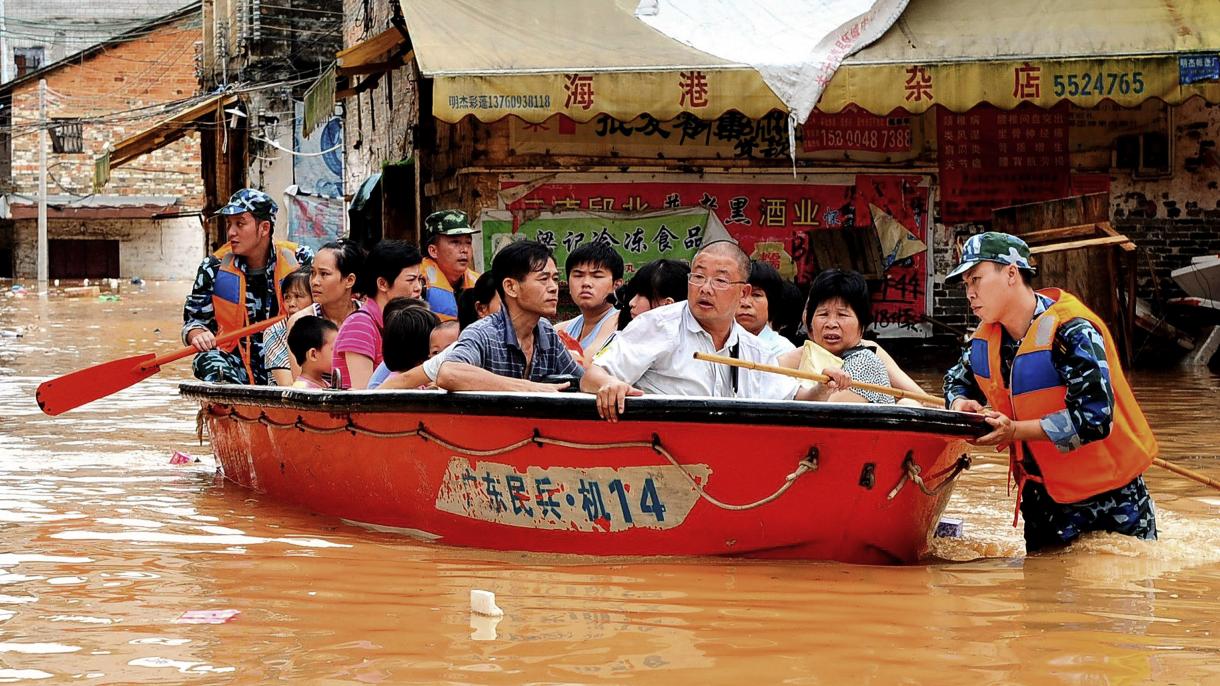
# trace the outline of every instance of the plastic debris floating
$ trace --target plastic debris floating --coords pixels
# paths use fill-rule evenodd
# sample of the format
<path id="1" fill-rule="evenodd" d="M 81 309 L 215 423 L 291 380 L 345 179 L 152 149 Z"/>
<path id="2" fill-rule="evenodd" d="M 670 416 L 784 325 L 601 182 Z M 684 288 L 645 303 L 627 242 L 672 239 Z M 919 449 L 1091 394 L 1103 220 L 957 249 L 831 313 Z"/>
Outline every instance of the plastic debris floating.
<path id="1" fill-rule="evenodd" d="M 477 614 L 492 617 L 501 617 L 504 615 L 503 610 L 496 605 L 494 592 L 484 590 L 472 589 L 470 593 L 471 611 Z"/>

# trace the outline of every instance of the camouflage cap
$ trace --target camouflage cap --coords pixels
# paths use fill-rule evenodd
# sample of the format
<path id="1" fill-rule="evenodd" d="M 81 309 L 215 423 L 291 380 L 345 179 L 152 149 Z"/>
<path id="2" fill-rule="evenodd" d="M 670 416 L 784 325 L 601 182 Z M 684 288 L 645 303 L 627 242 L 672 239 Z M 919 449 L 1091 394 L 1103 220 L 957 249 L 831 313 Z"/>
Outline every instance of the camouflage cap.
<path id="1" fill-rule="evenodd" d="M 1037 272 L 1031 261 L 1031 252 L 1026 242 L 1015 236 L 1000 232 L 987 232 L 970 237 L 963 247 L 961 262 L 946 276 L 946 284 L 960 280 L 963 274 L 981 262 L 987 261 L 1006 265 L 1010 264 L 1032 274 Z"/>
<path id="2" fill-rule="evenodd" d="M 226 204 L 216 214 L 221 215 L 237 215 L 248 211 L 258 219 L 273 219 L 278 210 L 278 206 L 269 194 L 253 188 L 244 188 L 234 193 Z"/>
<path id="3" fill-rule="evenodd" d="M 480 232 L 471 226 L 467 214 L 463 211 L 454 209 L 435 211 L 427 216 L 424 222 L 426 239 L 441 235 L 451 236 L 470 235 Z"/>

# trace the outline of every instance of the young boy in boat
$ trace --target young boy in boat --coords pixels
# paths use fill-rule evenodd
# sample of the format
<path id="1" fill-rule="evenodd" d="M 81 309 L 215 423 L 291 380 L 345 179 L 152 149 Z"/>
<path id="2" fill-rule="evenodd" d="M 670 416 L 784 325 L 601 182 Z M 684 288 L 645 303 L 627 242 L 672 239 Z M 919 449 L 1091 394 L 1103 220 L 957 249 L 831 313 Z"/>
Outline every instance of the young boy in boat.
<path id="1" fill-rule="evenodd" d="M 301 370 L 299 375 L 292 385 L 293 388 L 305 388 L 322 389 L 329 388 L 332 371 L 334 342 L 339 329 L 333 322 L 320 317 L 309 315 L 298 319 L 288 334 L 288 345 Z"/>
<path id="2" fill-rule="evenodd" d="M 293 271 L 309 263 L 313 255 L 309 247 L 273 239 L 275 217 L 278 208 L 271 196 L 257 189 L 248 188 L 237 191 L 217 214 L 223 218 L 229 243 L 215 254 L 207 256 L 199 266 L 192 290 L 184 305 L 182 341 L 197 350 L 192 366 L 194 376 L 200 380 L 221 383 L 266 384 L 268 375 L 264 365 L 263 334 L 259 332 L 241 340 L 218 347 L 216 341 L 218 335 L 278 316 L 284 309 L 281 281 Z"/>
<path id="3" fill-rule="evenodd" d="M 471 390 L 558 392 L 568 388 L 569 382 L 552 383 L 544 380 L 553 376 L 575 377 L 598 388 L 615 382 L 605 372 L 595 367 L 586 372 L 570 355 L 547 318 L 555 315 L 558 301 L 559 279 L 554 259 L 546 246 L 534 241 L 519 241 L 502 248 L 493 259 L 492 272 L 502 306 L 500 310 L 476 322 L 463 330 L 457 341 L 446 353 L 437 375 L 437 386 L 450 391 Z"/>
<path id="4" fill-rule="evenodd" d="M 579 362 L 587 368 L 594 354 L 601 349 L 617 329 L 618 313 L 611 298 L 618 287 L 623 283 L 624 260 L 608 243 L 594 242 L 581 245 L 569 254 L 565 262 L 565 268 L 571 297 L 581 313 L 574 318 L 555 325 L 556 329 L 567 335 L 579 345 L 581 354 Z"/>
<path id="5" fill-rule="evenodd" d="M 949 409 L 984 413 L 993 431 L 977 440 L 976 444 L 1009 448 L 1010 468 L 1016 480 L 1018 508 L 1023 519 L 1027 552 L 1067 545 L 1087 531 L 1108 531 L 1145 539 L 1156 539 L 1155 508 L 1141 475 L 1158 453 L 1157 443 L 1124 375 L 1110 332 L 1099 317 L 1071 294 L 1056 288 L 1033 290 L 1029 281 L 1035 273 L 1028 246 L 1021 239 L 1005 233 L 987 232 L 968 239 L 960 263 L 948 276 L 946 282 L 963 281 L 971 309 L 981 322 L 959 362 L 947 373 L 943 388 Z"/>
<path id="6" fill-rule="evenodd" d="M 268 381 L 269 385 L 290 386 L 293 381 L 290 354 L 287 344 L 287 337 L 290 319 L 273 325 L 263 332 L 264 352 L 264 365 L 268 373 Z M 314 304 L 309 281 L 312 271 L 310 267 L 304 267 L 291 273 L 281 281 L 281 287 L 286 313 L 290 317 Z"/>

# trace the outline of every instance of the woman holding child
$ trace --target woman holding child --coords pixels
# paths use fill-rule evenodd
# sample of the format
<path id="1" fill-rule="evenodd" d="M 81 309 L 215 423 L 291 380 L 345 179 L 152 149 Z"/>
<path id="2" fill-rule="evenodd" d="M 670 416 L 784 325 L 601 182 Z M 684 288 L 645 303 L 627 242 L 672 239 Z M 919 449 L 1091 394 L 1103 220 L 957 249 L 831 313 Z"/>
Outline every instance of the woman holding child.
<path id="1" fill-rule="evenodd" d="M 356 279 L 364 264 L 365 252 L 356 242 L 344 239 L 324 244 L 317 252 L 309 271 L 307 292 L 310 297 L 298 310 L 288 312 L 293 315 L 287 324 L 281 323 L 270 328 L 264 335 L 265 340 L 276 342 L 265 344 L 265 364 L 275 385 L 290 386 L 299 370 L 290 352 L 287 342 L 289 328 L 301 317 L 311 315 L 327 319 L 337 327 L 342 325 L 349 315 L 359 309 L 360 303 L 353 295 Z"/>

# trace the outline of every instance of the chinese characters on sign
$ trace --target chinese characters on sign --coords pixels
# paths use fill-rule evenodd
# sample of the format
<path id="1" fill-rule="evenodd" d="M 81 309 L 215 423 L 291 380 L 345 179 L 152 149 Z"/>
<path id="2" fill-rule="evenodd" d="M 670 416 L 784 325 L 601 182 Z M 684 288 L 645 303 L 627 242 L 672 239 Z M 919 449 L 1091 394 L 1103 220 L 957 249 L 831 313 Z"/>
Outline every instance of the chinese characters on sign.
<path id="1" fill-rule="evenodd" d="M 525 528 L 598 532 L 618 532 L 635 528 L 668 529 L 682 525 L 699 496 L 678 467 L 663 465 L 644 467 L 542 468 L 532 466 L 519 470 L 511 465 L 488 462 L 472 463 L 457 456 L 451 458 L 436 497 L 435 509 L 479 520 Z M 702 484 L 707 485 L 711 470 L 705 465 L 695 464 L 682 467 Z"/>
<path id="2" fill-rule="evenodd" d="M 695 182 L 579 183 L 551 183 L 542 185 L 506 207 L 518 220 L 517 233 L 551 246 L 559 263 L 578 245 L 600 239 L 611 244 L 625 257 L 629 274 L 638 266 L 657 258 L 690 259 L 701 243 L 707 224 L 706 215 L 681 215 L 601 217 L 577 214 L 584 212 L 623 212 L 638 208 L 654 212 L 672 208 L 703 208 L 715 214 L 723 228 L 752 258 L 769 261 L 787 277 L 807 284 L 820 269 L 844 265 L 820 264 L 811 245 L 810 232 L 841 229 L 874 230 L 870 205 L 881 208 L 921 241 L 927 242 L 928 187 L 919 177 L 894 175 L 857 176 L 854 184 L 818 184 L 810 179 L 797 183 L 699 183 Z M 928 311 L 925 289 L 927 274 L 926 254 L 917 254 L 885 269 L 885 282 L 876 288 L 874 314 L 882 330 L 922 331 L 920 316 Z M 497 251 L 496 234 L 513 232 L 513 222 L 506 220 L 484 224 L 485 255 Z M 510 188 L 520 182 L 503 182 L 501 188 Z M 536 213 L 554 213 L 551 217 L 538 217 Z"/>
<path id="3" fill-rule="evenodd" d="M 1062 103 L 1049 111 L 1031 106 L 1017 108 L 1009 113 L 984 104 L 963 114 L 939 110 L 937 121 L 941 192 L 941 218 L 946 222 L 990 220 L 993 208 L 1052 199 L 1068 194 L 1070 185 L 1070 164 L 1068 146 L 1068 106 Z"/>

